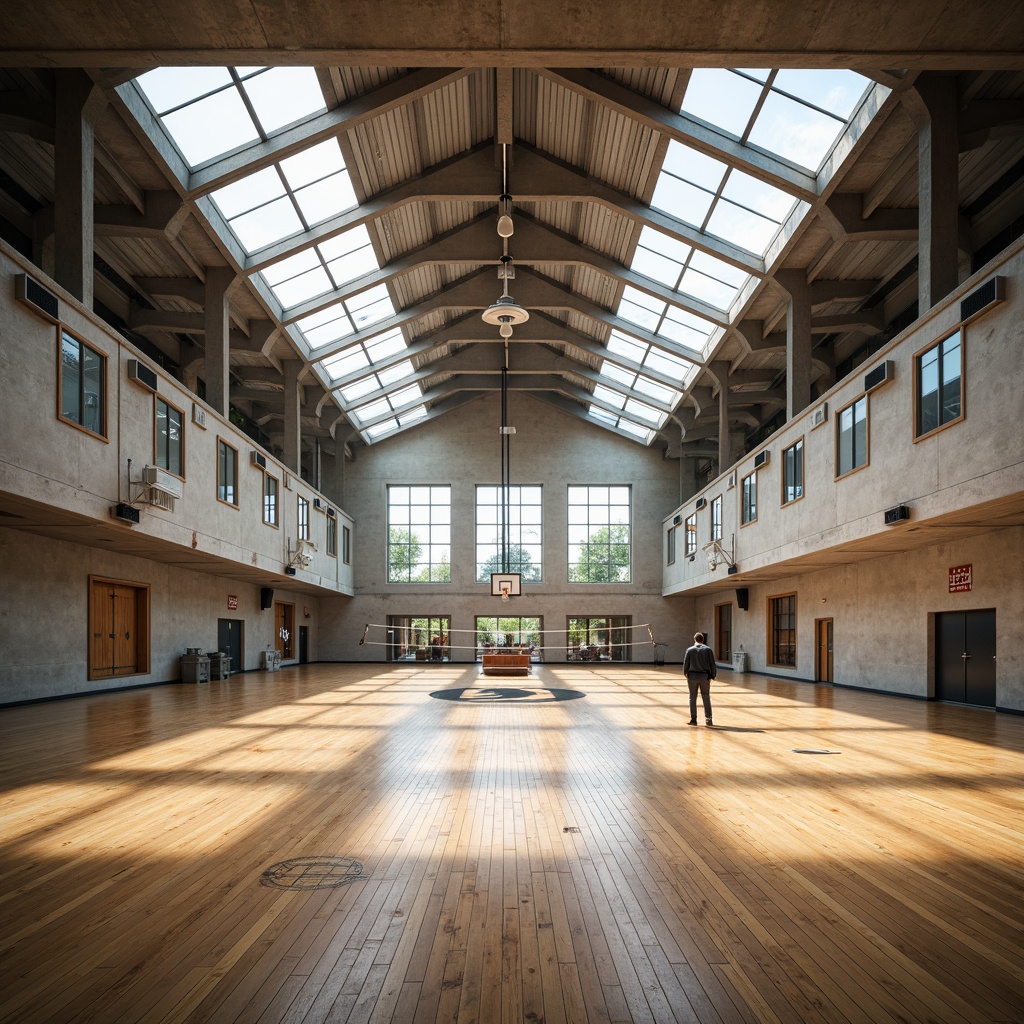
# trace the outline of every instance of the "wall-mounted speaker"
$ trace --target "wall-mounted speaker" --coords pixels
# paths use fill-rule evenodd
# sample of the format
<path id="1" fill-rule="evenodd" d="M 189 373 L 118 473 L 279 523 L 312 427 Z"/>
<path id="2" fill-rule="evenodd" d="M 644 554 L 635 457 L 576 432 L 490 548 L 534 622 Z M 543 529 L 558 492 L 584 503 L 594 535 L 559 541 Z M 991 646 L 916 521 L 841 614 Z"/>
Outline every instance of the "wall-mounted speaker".
<path id="1" fill-rule="evenodd" d="M 261 588 L 260 597 L 260 606 L 261 610 L 267 610 L 273 607 L 273 597 L 274 593 L 272 588 L 266 587 Z"/>
<path id="2" fill-rule="evenodd" d="M 737 588 L 736 593 L 737 604 L 740 610 L 748 610 L 749 606 L 749 588 Z"/>

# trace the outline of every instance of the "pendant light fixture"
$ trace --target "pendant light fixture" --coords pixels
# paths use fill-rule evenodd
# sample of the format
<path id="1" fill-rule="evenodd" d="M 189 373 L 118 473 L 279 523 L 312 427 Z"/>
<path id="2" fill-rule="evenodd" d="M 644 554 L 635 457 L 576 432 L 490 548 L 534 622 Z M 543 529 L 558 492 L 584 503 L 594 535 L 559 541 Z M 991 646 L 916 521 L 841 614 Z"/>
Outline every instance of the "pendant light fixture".
<path id="1" fill-rule="evenodd" d="M 503 190 L 499 200 L 499 216 L 496 229 L 503 242 L 503 254 L 500 261 L 499 276 L 503 283 L 502 295 L 482 312 L 482 319 L 487 323 L 499 327 L 499 335 L 507 341 L 512 335 L 514 327 L 529 320 L 529 312 L 508 294 L 508 281 L 514 278 L 512 259 L 508 252 L 508 240 L 514 232 L 514 225 L 511 214 L 512 210 L 512 200 L 508 192 L 506 146 L 503 144 Z"/>

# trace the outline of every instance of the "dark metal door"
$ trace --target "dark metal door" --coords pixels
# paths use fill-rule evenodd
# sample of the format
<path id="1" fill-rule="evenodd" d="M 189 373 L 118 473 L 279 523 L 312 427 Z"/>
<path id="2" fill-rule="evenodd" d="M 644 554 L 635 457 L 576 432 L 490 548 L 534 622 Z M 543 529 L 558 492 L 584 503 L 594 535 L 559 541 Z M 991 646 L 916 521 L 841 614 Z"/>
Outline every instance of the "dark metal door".
<path id="1" fill-rule="evenodd" d="M 305 626 L 299 626 L 299 663 L 302 664 L 308 663 L 309 659 L 309 628 Z"/>
<path id="2" fill-rule="evenodd" d="M 936 616 L 936 695 L 938 699 L 989 707 L 994 707 L 996 702 L 996 613 L 994 609 L 942 613 Z"/>
<path id="3" fill-rule="evenodd" d="M 244 670 L 243 657 L 242 632 L 243 620 L 223 619 L 218 619 L 218 651 L 229 653 L 230 659 L 228 672 L 237 672 Z"/>
<path id="4" fill-rule="evenodd" d="M 965 613 L 966 626 L 965 667 L 965 702 L 981 706 L 996 707 L 996 616 L 994 610 L 974 610 Z"/>

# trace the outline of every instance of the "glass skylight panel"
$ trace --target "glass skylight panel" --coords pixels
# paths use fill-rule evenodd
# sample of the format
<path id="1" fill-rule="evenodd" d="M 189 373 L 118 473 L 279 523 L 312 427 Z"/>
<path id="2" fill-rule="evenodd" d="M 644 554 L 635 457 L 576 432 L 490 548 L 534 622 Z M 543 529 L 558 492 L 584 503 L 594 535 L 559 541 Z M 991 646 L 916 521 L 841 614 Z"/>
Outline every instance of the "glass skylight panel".
<path id="1" fill-rule="evenodd" d="M 633 390 L 666 405 L 674 406 L 682 396 L 682 392 L 671 389 L 638 374 L 632 386 Z"/>
<path id="2" fill-rule="evenodd" d="M 721 310 L 727 311 L 738 290 L 735 286 L 722 282 L 689 267 L 684 274 L 680 283 L 680 291 L 699 299 Z"/>
<path id="3" fill-rule="evenodd" d="M 226 67 L 161 67 L 149 71 L 134 80 L 142 90 L 157 114 L 161 115 L 177 107 L 231 84 L 231 75 Z"/>
<path id="4" fill-rule="evenodd" d="M 338 304 L 297 321 L 295 326 L 300 330 L 310 347 L 315 349 L 353 333 L 354 329 L 342 304 Z"/>
<path id="5" fill-rule="evenodd" d="M 729 241 L 751 253 L 762 255 L 767 249 L 779 228 L 779 223 L 722 198 L 716 205 L 708 222 L 707 229 L 710 233 Z"/>
<path id="6" fill-rule="evenodd" d="M 676 177 L 690 182 L 712 193 L 716 192 L 728 166 L 725 163 L 697 151 L 674 140 L 670 140 L 662 170 Z"/>
<path id="7" fill-rule="evenodd" d="M 614 426 L 618 421 L 618 416 L 600 408 L 592 406 L 589 410 L 589 415 L 595 419 Z"/>
<path id="8" fill-rule="evenodd" d="M 317 246 L 335 282 L 340 286 L 362 275 L 379 269 L 379 265 L 373 250 L 366 226 L 360 225 L 322 243 Z"/>
<path id="9" fill-rule="evenodd" d="M 404 427 L 424 418 L 427 416 L 427 409 L 425 405 L 421 405 L 410 410 L 403 412 L 398 418 L 399 424 Z"/>
<path id="10" fill-rule="evenodd" d="M 853 114 L 868 86 L 867 80 L 855 72 L 843 69 L 783 69 L 778 71 L 772 88 L 796 97 L 825 110 L 846 121 Z"/>
<path id="11" fill-rule="evenodd" d="M 285 195 L 286 190 L 275 168 L 271 167 L 256 172 L 240 180 L 215 191 L 212 196 L 221 212 L 229 220 Z"/>
<path id="12" fill-rule="evenodd" d="M 646 357 L 643 361 L 643 365 L 655 372 L 679 381 L 682 387 L 687 374 L 696 368 L 694 364 L 688 362 L 654 348 L 650 348 Z"/>
<path id="13" fill-rule="evenodd" d="M 620 430 L 633 435 L 640 439 L 647 445 L 654 436 L 653 431 L 633 423 L 624 417 L 620 417 L 617 425 Z"/>
<path id="14" fill-rule="evenodd" d="M 395 310 L 385 285 L 380 285 L 357 294 L 345 302 L 353 319 L 357 329 L 369 326 L 395 314 Z"/>
<path id="15" fill-rule="evenodd" d="M 593 393 L 595 399 L 602 401 L 604 404 L 612 406 L 613 408 L 621 410 L 626 403 L 626 397 L 620 393 L 612 390 L 601 385 L 596 385 Z"/>
<path id="16" fill-rule="evenodd" d="M 751 277 L 749 273 L 699 250 L 694 250 L 689 262 L 690 267 L 710 277 L 734 287 L 737 291 L 744 286 Z"/>
<path id="17" fill-rule="evenodd" d="M 697 227 L 701 227 L 714 198 L 715 194 L 663 172 L 659 177 L 651 201 L 651 206 L 661 210 L 680 220 Z"/>
<path id="18" fill-rule="evenodd" d="M 368 376 L 338 391 L 345 403 L 352 403 L 379 389 L 379 385 L 376 376 Z M 328 360 L 321 365 L 327 370 L 328 366 Z M 332 376 L 341 376 L 336 373 Z"/>
<path id="19" fill-rule="evenodd" d="M 360 423 L 364 423 L 375 418 L 379 415 L 392 411 L 392 407 L 385 398 L 381 398 L 356 409 L 350 410 L 349 415 Z"/>
<path id="20" fill-rule="evenodd" d="M 323 95 L 314 69 L 310 67 L 272 67 L 244 79 L 242 84 L 264 131 L 268 136 L 277 130 L 326 109 Z"/>
<path id="21" fill-rule="evenodd" d="M 318 224 L 358 204 L 347 172 L 341 172 L 329 178 L 314 183 L 295 192 L 295 199 L 298 204 L 305 222 L 311 226 Z"/>
<path id="22" fill-rule="evenodd" d="M 289 198 L 285 196 L 237 217 L 228 222 L 243 247 L 250 252 L 302 230 L 303 226 Z"/>
<path id="23" fill-rule="evenodd" d="M 343 378 L 370 366 L 370 361 L 362 347 L 357 345 L 323 361 L 320 364 L 331 380 Z"/>
<path id="24" fill-rule="evenodd" d="M 281 303 L 283 308 L 288 308 L 331 290 L 332 282 L 323 267 L 318 263 L 315 268 L 273 286 L 272 291 Z"/>
<path id="25" fill-rule="evenodd" d="M 636 377 L 636 373 L 621 368 L 605 361 L 600 371 L 601 375 L 606 377 L 628 388 L 631 388 Z"/>
<path id="26" fill-rule="evenodd" d="M 712 325 L 700 318 L 676 307 L 668 306 L 663 322 L 656 333 L 689 348 L 700 349 L 706 341 L 712 329 Z"/>
<path id="27" fill-rule="evenodd" d="M 314 182 L 331 176 L 346 168 L 339 144 L 336 139 L 330 139 L 299 152 L 282 160 L 280 166 L 285 179 L 292 189 L 299 189 Z"/>
<path id="28" fill-rule="evenodd" d="M 771 185 L 733 168 L 722 190 L 722 197 L 746 208 L 780 224 L 786 217 L 796 201 L 793 196 Z"/>
<path id="29" fill-rule="evenodd" d="M 374 364 L 406 348 L 406 342 L 400 330 L 396 328 L 366 343 L 366 349 Z"/>
<path id="30" fill-rule="evenodd" d="M 610 335 L 606 346 L 609 351 L 615 354 L 621 355 L 639 364 L 643 363 L 644 357 L 649 350 L 648 346 L 634 339 L 628 338 L 617 331 L 613 330 Z"/>
<path id="31" fill-rule="evenodd" d="M 845 120 L 828 115 L 771 90 L 749 134 L 749 141 L 815 173 L 845 126 Z"/>
<path id="32" fill-rule="evenodd" d="M 413 384 L 391 393 L 387 398 L 393 409 L 398 409 L 422 397 L 422 392 L 417 384 Z"/>
<path id="33" fill-rule="evenodd" d="M 743 135 L 763 88 L 744 76 L 727 69 L 699 68 L 691 71 L 681 110 L 715 126 L 737 137 Z"/>
<path id="34" fill-rule="evenodd" d="M 617 312 L 622 318 L 652 331 L 656 329 L 665 305 L 664 301 L 655 298 L 630 286 L 626 286 Z"/>
<path id="35" fill-rule="evenodd" d="M 397 418 L 392 418 L 365 429 L 366 434 L 372 439 L 377 438 L 398 429 L 399 425 Z"/>
<path id="36" fill-rule="evenodd" d="M 223 154 L 267 138 L 284 127 L 327 109 L 314 69 L 306 67 L 214 68 L 182 67 L 156 69 L 139 77 L 137 83 L 187 162 L 194 168 Z"/>
<path id="37" fill-rule="evenodd" d="M 394 365 L 386 368 L 380 371 L 376 376 L 382 386 L 387 386 L 405 378 L 414 372 L 412 364 L 409 360 L 404 360 Z"/>
<path id="38" fill-rule="evenodd" d="M 658 410 L 635 399 L 630 399 L 625 403 L 624 411 L 632 416 L 651 423 L 658 427 L 662 425 L 667 418 L 667 414 Z"/>
<path id="39" fill-rule="evenodd" d="M 217 92 L 160 117 L 164 127 L 178 147 L 186 161 L 193 168 L 224 153 L 258 141 L 260 136 L 240 95 L 233 89 Z"/>

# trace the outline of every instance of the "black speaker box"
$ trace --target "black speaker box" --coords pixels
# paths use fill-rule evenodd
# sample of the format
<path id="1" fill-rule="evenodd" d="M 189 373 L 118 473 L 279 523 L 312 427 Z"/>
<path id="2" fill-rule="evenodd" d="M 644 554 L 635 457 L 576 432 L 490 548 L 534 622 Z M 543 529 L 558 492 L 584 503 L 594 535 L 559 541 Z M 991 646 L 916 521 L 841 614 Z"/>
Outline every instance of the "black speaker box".
<path id="1" fill-rule="evenodd" d="M 748 610 L 749 606 L 749 592 L 748 588 L 737 588 L 736 593 L 737 604 L 740 610 Z"/>
<path id="2" fill-rule="evenodd" d="M 273 588 L 265 587 L 261 588 L 260 599 L 260 604 L 261 610 L 267 610 L 273 607 Z"/>

